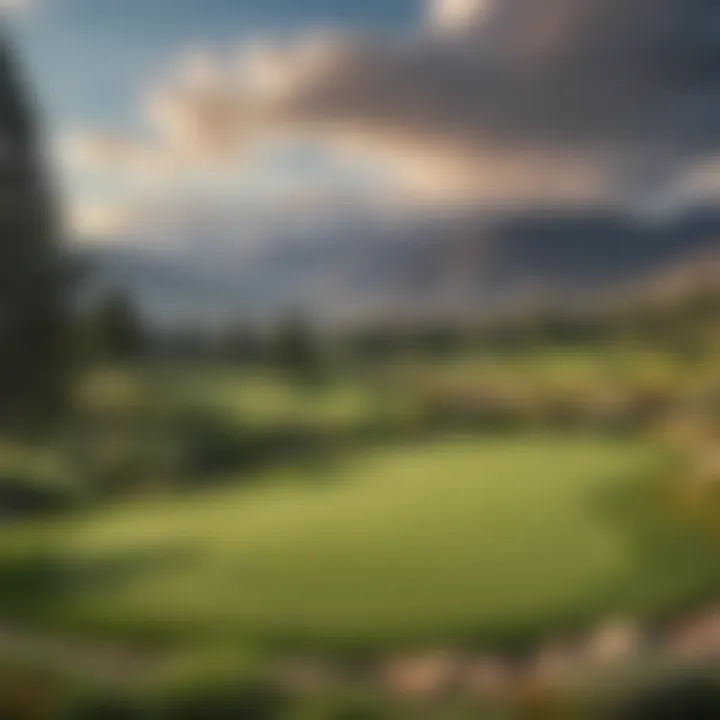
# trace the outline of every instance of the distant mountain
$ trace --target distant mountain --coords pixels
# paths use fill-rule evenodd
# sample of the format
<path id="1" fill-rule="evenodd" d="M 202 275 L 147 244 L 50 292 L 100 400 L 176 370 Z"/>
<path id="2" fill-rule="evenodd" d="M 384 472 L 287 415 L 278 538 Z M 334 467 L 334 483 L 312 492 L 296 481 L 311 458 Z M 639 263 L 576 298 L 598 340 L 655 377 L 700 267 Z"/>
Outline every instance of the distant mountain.
<path id="1" fill-rule="evenodd" d="M 676 306 L 685 300 L 712 297 L 720 300 L 720 253 L 714 248 L 668 264 L 652 271 L 644 277 L 634 278 L 619 287 L 614 288 L 606 293 L 605 297 L 610 307 L 645 306 L 661 307 Z"/>
<path id="2" fill-rule="evenodd" d="M 640 283 L 667 283 L 675 267 L 704 266 L 720 257 L 720 207 L 700 207 L 669 219 L 641 219 L 630 214 L 607 211 L 559 210 L 445 218 L 423 218 L 394 225 L 392 232 L 369 234 L 348 232 L 342 239 L 334 236 L 240 253 L 226 243 L 212 246 L 203 243 L 178 249 L 153 250 L 127 246 L 89 247 L 81 251 L 90 267 L 88 292 L 109 286 L 126 288 L 138 296 L 149 313 L 164 321 L 191 319 L 221 322 L 236 315 L 265 316 L 299 308 L 323 318 L 396 313 L 493 313 L 523 298 L 540 297 L 560 302 L 569 297 L 591 299 Z"/>

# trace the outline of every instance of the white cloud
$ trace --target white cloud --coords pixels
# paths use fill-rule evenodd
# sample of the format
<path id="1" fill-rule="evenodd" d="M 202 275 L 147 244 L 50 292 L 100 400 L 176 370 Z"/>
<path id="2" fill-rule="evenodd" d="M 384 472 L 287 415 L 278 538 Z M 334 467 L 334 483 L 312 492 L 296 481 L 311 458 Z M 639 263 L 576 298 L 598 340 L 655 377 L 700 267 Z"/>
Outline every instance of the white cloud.
<path id="1" fill-rule="evenodd" d="M 133 209 L 119 202 L 82 200 L 75 203 L 71 208 L 68 220 L 70 230 L 75 237 L 88 238 L 97 241 L 107 238 L 114 238 L 128 232 L 134 224 Z"/>
<path id="2" fill-rule="evenodd" d="M 489 14 L 493 0 L 432 0 L 430 6 L 430 22 L 439 29 L 452 32 L 463 32 L 481 25 Z"/>
<path id="3" fill-rule="evenodd" d="M 0 0 L 0 14 L 15 14 L 28 12 L 36 6 L 35 0 Z"/>
<path id="4" fill-rule="evenodd" d="M 192 52 L 179 59 L 174 75 L 159 81 L 145 104 L 148 132 L 142 137 L 87 135 L 69 156 L 79 163 L 170 175 L 231 166 L 239 173 L 250 170 L 259 142 L 274 140 L 322 143 L 336 153 L 369 160 L 384 167 L 398 197 L 442 203 L 512 204 L 625 203 L 668 192 L 704 155 L 720 152 L 720 8 L 714 0 L 438 0 L 430 8 L 429 33 L 389 43 L 322 32 L 285 43 L 256 43 L 243 47 L 236 56 Z"/>

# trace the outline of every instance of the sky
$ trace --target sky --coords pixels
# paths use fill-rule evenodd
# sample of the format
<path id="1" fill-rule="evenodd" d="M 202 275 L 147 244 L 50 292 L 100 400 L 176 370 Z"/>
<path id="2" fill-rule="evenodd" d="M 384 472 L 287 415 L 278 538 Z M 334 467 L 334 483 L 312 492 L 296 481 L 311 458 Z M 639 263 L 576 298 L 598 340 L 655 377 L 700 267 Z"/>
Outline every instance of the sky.
<path id="1" fill-rule="evenodd" d="M 288 38 L 305 31 L 340 29 L 379 35 L 412 31 L 423 0 L 303 0 L 71 0 L 15 0 L 7 13 L 12 37 L 19 51 L 22 69 L 31 82 L 42 116 L 57 175 L 61 178 L 70 212 L 99 208 L 99 218 L 86 224 L 82 219 L 74 228 L 82 238 L 114 233 L 113 219 L 101 211 L 122 205 L 128 195 L 126 182 L 107 173 L 84 173 L 64 157 L 63 146 L 72 136 L 89 131 L 130 133 L 143 127 L 142 94 L 182 55 L 200 52 L 227 52 L 259 40 Z M 283 179 L 290 181 L 293 175 L 302 174 L 304 180 L 322 173 L 329 165 L 305 150 L 294 154 L 282 167 Z M 237 169 L 230 173 L 232 182 L 239 186 L 263 184 L 262 171 L 251 177 L 242 177 L 245 173 Z"/>
<path id="2" fill-rule="evenodd" d="M 43 111 L 58 176 L 62 179 L 71 233 L 85 241 L 142 242 L 216 225 L 234 243 L 240 232 L 259 238 L 290 236 L 297 225 L 359 209 L 380 214 L 453 213 L 458 207 L 485 210 L 603 205 L 657 214 L 720 194 L 720 8 L 715 0 L 230 0 L 27 0 L 11 14 L 12 31 Z"/>
<path id="3" fill-rule="evenodd" d="M 22 47 L 24 63 L 30 67 L 46 110 L 54 123 L 70 127 L 83 123 L 112 126 L 134 122 L 138 91 L 175 56 L 193 47 L 234 46 L 249 38 L 292 33 L 311 27 L 351 28 L 386 32 L 408 28 L 417 20 L 420 0 L 192 0 L 29 0 L 29 7 L 15 18 L 15 31 Z"/>

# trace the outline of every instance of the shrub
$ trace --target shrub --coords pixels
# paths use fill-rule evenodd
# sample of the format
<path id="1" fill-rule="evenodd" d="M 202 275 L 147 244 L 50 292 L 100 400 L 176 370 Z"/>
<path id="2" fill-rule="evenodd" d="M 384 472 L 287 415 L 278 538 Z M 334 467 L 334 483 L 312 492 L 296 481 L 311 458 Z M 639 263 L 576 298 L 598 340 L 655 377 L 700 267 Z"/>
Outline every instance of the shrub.
<path id="1" fill-rule="evenodd" d="M 290 698 L 263 673 L 261 664 L 254 658 L 237 652 L 220 650 L 207 652 L 185 659 L 179 657 L 147 691 L 147 702 L 153 718 L 160 720 L 204 720 L 209 717 L 218 720 L 277 720 L 289 706 Z"/>
<path id="2" fill-rule="evenodd" d="M 64 510 L 77 504 L 81 498 L 81 487 L 70 479 L 70 473 L 60 455 L 37 448 L 3 444 L 0 448 L 0 522 L 22 519 L 29 516 L 46 515 Z"/>
<path id="3" fill-rule="evenodd" d="M 632 695 L 621 702 L 621 706 L 615 716 L 623 720 L 673 720 L 677 718 L 692 718 L 696 720 L 709 720 L 720 717 L 720 682 L 717 678 L 699 675 L 690 675 L 661 682 L 655 682 L 648 686 L 635 691 Z"/>

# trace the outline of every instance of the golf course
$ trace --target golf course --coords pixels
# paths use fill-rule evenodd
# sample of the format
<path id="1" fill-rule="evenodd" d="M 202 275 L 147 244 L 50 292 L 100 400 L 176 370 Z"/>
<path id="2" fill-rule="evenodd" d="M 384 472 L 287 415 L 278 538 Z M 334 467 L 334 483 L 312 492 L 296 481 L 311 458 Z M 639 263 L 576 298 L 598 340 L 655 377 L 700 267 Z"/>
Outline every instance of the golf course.
<path id="1" fill-rule="evenodd" d="M 25 619 L 79 631 L 182 640 L 214 638 L 262 646 L 369 648 L 453 642 L 499 642 L 540 636 L 614 616 L 664 613 L 720 587 L 715 538 L 675 517 L 657 469 L 660 456 L 648 442 L 612 440 L 447 440 L 423 446 L 386 449 L 307 470 L 277 471 L 256 487 L 210 490 L 184 497 L 134 500 L 64 518 L 62 522 L 3 530 L 0 570 L 24 567 L 27 583 L 14 579 Z"/>

